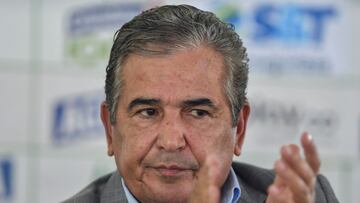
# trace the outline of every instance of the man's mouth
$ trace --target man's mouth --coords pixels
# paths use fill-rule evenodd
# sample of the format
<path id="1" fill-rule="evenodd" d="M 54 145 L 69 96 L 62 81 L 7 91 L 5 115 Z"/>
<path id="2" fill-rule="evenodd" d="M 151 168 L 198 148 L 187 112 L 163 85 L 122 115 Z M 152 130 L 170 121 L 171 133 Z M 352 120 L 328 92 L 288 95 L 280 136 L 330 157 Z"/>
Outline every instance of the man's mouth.
<path id="1" fill-rule="evenodd" d="M 167 177 L 173 177 L 180 176 L 184 173 L 190 171 L 191 169 L 184 167 L 183 167 L 176 165 L 161 165 L 153 167 L 157 172 L 158 173 L 162 176 Z"/>

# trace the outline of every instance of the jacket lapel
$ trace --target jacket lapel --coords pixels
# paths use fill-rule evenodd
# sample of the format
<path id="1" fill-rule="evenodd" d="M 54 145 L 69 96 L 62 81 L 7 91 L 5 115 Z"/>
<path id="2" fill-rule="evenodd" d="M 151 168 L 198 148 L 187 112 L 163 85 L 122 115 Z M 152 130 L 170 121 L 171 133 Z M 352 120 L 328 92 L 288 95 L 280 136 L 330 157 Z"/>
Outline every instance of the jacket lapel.
<path id="1" fill-rule="evenodd" d="M 262 203 L 266 201 L 266 194 L 265 194 L 254 189 L 246 184 L 246 183 L 244 184 L 241 179 L 238 179 L 240 185 L 241 191 L 241 195 L 237 203 Z"/>
<path id="2" fill-rule="evenodd" d="M 274 174 L 272 171 L 245 164 L 239 163 L 234 162 L 232 166 L 237 176 L 240 185 L 241 191 L 241 195 L 238 203 L 261 203 L 266 201 L 267 194 L 267 190 L 268 186 L 272 183 L 274 178 Z"/>
<path id="3" fill-rule="evenodd" d="M 101 203 L 128 203 L 124 190 L 124 189 L 121 182 L 121 178 L 123 178 L 119 175 L 118 171 L 117 171 L 113 173 L 107 182 L 102 191 L 100 202 Z"/>

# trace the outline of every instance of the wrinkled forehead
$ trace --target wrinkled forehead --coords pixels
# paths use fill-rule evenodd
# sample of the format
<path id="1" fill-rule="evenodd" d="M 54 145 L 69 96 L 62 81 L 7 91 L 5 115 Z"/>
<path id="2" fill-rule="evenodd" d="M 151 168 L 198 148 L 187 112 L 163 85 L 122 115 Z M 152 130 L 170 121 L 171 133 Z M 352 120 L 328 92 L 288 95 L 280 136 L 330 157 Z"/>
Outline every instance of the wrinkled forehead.
<path id="1" fill-rule="evenodd" d="M 166 69 L 164 68 L 173 68 L 178 71 L 190 70 L 196 71 L 200 69 L 205 71 L 204 74 L 209 74 L 212 72 L 218 76 L 222 76 L 225 71 L 225 61 L 223 55 L 212 47 L 204 45 L 196 46 L 184 46 L 180 45 L 175 47 L 161 44 L 150 44 L 139 50 L 130 53 L 126 56 L 122 62 L 121 69 L 125 69 L 126 66 L 127 71 L 136 71 L 132 68 L 146 66 L 149 68 L 158 66 L 162 65 L 163 69 L 158 70 L 161 71 Z"/>
<path id="2" fill-rule="evenodd" d="M 223 85 L 224 65 L 222 55 L 208 47 L 197 47 L 195 48 L 188 48 L 184 50 L 165 55 L 152 55 L 130 54 L 124 62 L 122 68 L 122 78 L 125 86 L 133 91 L 137 91 L 135 88 L 145 89 L 149 86 L 168 91 L 182 90 L 186 91 L 191 89 L 206 92 L 222 90 Z"/>

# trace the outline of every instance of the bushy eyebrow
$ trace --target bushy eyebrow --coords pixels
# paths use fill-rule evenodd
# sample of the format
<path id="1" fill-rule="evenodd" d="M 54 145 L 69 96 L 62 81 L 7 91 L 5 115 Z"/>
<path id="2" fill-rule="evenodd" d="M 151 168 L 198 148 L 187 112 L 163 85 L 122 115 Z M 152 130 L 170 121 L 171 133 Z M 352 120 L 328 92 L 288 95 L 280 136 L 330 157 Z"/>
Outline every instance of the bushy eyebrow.
<path id="1" fill-rule="evenodd" d="M 191 108 L 197 106 L 207 106 L 216 110 L 217 108 L 213 102 L 211 100 L 207 98 L 198 98 L 196 99 L 186 100 L 181 103 L 181 107 L 184 108 Z"/>
<path id="2" fill-rule="evenodd" d="M 160 99 L 148 98 L 137 98 L 133 100 L 132 100 L 128 106 L 127 111 L 129 112 L 135 107 L 141 105 L 147 105 L 151 106 L 158 105 L 161 103 Z"/>

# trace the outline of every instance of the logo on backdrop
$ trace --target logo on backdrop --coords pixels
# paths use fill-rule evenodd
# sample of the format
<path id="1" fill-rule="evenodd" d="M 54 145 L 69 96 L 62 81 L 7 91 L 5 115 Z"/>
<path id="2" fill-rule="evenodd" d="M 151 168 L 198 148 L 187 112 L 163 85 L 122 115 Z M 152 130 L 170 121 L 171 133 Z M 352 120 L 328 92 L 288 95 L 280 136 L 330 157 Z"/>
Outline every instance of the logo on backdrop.
<path id="1" fill-rule="evenodd" d="M 209 7 L 222 19 L 235 25 L 236 30 L 244 40 L 245 45 L 248 49 L 251 65 L 254 71 L 276 74 L 294 73 L 299 74 L 336 74 L 344 72 L 347 67 L 346 41 L 348 37 L 345 32 L 348 18 L 343 10 L 345 4 L 337 1 L 328 1 L 323 3 L 299 2 L 290 3 L 254 1 L 229 2 L 230 1 L 209 1 Z M 65 22 L 65 59 L 83 67 L 104 67 L 107 61 L 114 33 L 119 27 L 138 14 L 146 6 L 146 2 L 130 3 L 109 2 L 90 6 L 78 7 L 68 12 Z"/>
<path id="2" fill-rule="evenodd" d="M 103 136 L 103 130 L 100 118 L 100 106 L 103 99 L 103 93 L 99 91 L 100 92 L 96 92 L 84 94 L 80 94 L 61 98 L 54 102 L 53 108 L 52 113 L 53 111 L 53 122 L 52 133 L 53 143 L 56 145 L 61 145 L 71 143 L 78 141 L 85 141 L 96 137 Z"/>
<path id="3" fill-rule="evenodd" d="M 261 98 L 257 98 L 252 103 L 252 113 L 250 117 L 249 127 L 254 131 L 252 132 L 262 138 L 260 139 L 268 142 L 267 138 L 272 139 L 276 136 L 282 139 L 286 139 L 290 136 L 297 137 L 303 130 L 307 130 L 319 139 L 330 140 L 336 136 L 339 125 L 339 114 L 332 109 L 324 108 L 311 108 L 303 106 L 299 104 L 288 103 L 275 100 Z M 270 132 L 272 136 L 267 136 Z"/>
<path id="4" fill-rule="evenodd" d="M 215 8 L 215 12 L 221 19 L 234 25 L 240 33 L 244 30 L 250 30 L 245 37 L 255 43 L 263 43 L 267 41 L 272 41 L 278 43 L 283 43 L 284 45 L 319 44 L 323 43 L 327 30 L 328 26 L 336 20 L 338 11 L 336 7 L 332 5 L 310 5 L 298 4 L 262 3 L 251 5 L 252 9 L 245 13 L 241 7 L 243 5 L 229 4 L 224 3 L 219 5 Z"/>
<path id="5" fill-rule="evenodd" d="M 65 19 L 65 58 L 82 67 L 90 68 L 99 66 L 104 68 L 108 59 L 112 43 L 114 32 L 122 26 L 122 25 L 140 12 L 142 8 L 142 4 L 136 3 L 105 3 L 89 6 L 79 7 L 70 11 Z"/>
<path id="6" fill-rule="evenodd" d="M 343 18 L 342 8 L 337 4 L 330 2 L 319 4 L 298 2 L 300 3 L 289 3 L 254 1 L 248 1 L 233 3 L 221 1 L 215 4 L 214 11 L 221 19 L 234 25 L 247 47 L 253 70 L 262 72 L 280 74 L 284 73 L 319 74 L 330 74 L 340 72 L 344 69 L 346 60 L 339 55 L 339 48 L 344 48 L 345 32 L 341 32 L 346 24 L 346 22 Z"/>
<path id="7" fill-rule="evenodd" d="M 12 190 L 14 189 L 13 184 L 13 164 L 11 160 L 7 159 L 0 159 L 0 202 L 8 200 L 10 200 L 13 196 L 14 191 Z"/>
<path id="8" fill-rule="evenodd" d="M 336 8 L 332 6 L 315 6 L 303 5 L 287 4 L 281 5 L 265 4 L 257 7 L 255 11 L 254 21 L 256 25 L 252 36 L 252 39 L 258 43 L 261 43 L 265 41 L 276 41 L 288 44 L 294 43 L 294 45 L 305 44 L 309 44 L 318 45 L 324 42 L 324 34 L 326 34 L 328 25 L 336 18 Z"/>

